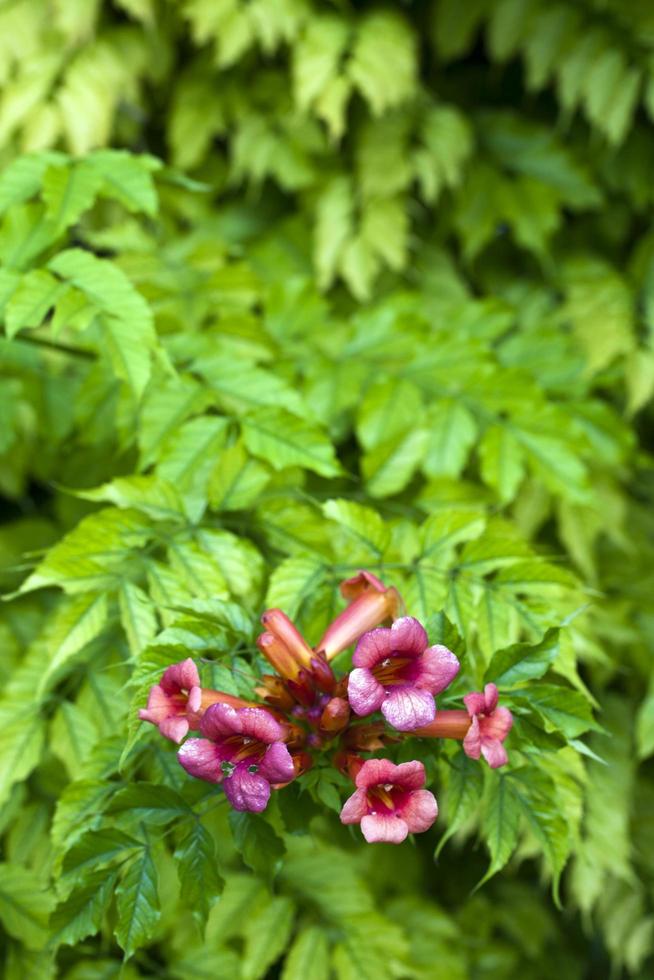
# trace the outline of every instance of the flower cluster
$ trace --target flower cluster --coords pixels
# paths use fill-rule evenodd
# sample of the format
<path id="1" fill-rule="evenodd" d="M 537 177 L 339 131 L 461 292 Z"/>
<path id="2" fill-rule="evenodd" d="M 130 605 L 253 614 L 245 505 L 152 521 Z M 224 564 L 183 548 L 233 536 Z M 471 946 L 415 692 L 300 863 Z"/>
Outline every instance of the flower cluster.
<path id="1" fill-rule="evenodd" d="M 406 736 L 459 739 L 469 758 L 484 758 L 493 769 L 508 762 L 504 741 L 512 725 L 511 712 L 499 705 L 496 685 L 463 696 L 464 710 L 437 710 L 435 697 L 446 689 L 461 669 L 456 655 L 443 645 L 430 645 L 425 629 L 415 617 L 400 616 L 401 598 L 393 587 L 388 588 L 372 573 L 363 571 L 340 585 L 348 606 L 332 623 L 314 649 L 280 609 L 267 610 L 262 617 L 264 629 L 256 644 L 276 673 L 263 675 L 256 690 L 260 702 L 249 702 L 220 691 L 202 688 L 196 664 L 190 658 L 168 668 L 150 692 L 147 707 L 140 711 L 140 719 L 153 723 L 165 737 L 181 745 L 177 759 L 191 776 L 222 785 L 229 803 L 238 811 L 262 812 L 267 806 L 272 789 L 280 789 L 312 767 L 317 753 L 330 751 L 332 763 L 353 780 L 356 789 L 344 804 L 340 820 L 345 824 L 359 824 L 366 841 L 400 843 L 410 834 L 429 830 L 439 813 L 435 796 L 425 788 L 425 768 L 418 760 L 397 765 L 385 758 L 362 758 Z M 344 677 L 335 675 L 330 661 L 354 643 L 353 668 Z M 383 719 L 363 721 L 379 711 Z M 191 730 L 201 736 L 185 738 Z"/>

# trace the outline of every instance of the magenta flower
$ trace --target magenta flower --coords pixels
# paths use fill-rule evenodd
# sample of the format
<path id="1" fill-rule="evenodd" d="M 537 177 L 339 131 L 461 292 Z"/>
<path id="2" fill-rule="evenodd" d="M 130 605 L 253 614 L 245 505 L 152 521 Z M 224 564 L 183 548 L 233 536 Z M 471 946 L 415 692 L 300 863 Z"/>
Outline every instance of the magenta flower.
<path id="1" fill-rule="evenodd" d="M 159 684 L 151 687 L 146 708 L 139 711 L 139 718 L 157 725 L 162 735 L 171 740 L 180 743 L 189 730 L 188 712 L 197 713 L 200 709 L 202 701 L 202 692 L 197 668 L 191 657 L 168 667 L 164 673 Z"/>
<path id="2" fill-rule="evenodd" d="M 178 752 L 179 763 L 193 776 L 211 782 L 223 784 L 226 795 L 234 809 L 241 811 L 261 812 L 267 807 L 271 792 L 271 784 L 289 783 L 296 775 L 292 759 L 287 747 L 282 740 L 284 735 L 282 727 L 268 711 L 260 708 L 245 708 L 237 709 L 225 704 L 214 704 L 207 709 L 200 721 L 200 729 L 205 738 L 189 738 Z"/>
<path id="3" fill-rule="evenodd" d="M 353 658 L 354 669 L 350 673 L 348 684 L 348 696 L 352 709 L 357 715 L 366 716 L 380 708 L 387 722 L 399 731 L 409 731 L 432 722 L 435 716 L 435 704 L 433 696 L 446 688 L 459 671 L 460 665 L 455 655 L 446 647 L 439 645 L 428 647 L 428 637 L 422 625 L 413 617 L 404 617 L 395 621 L 391 628 L 379 628 L 364 634 L 358 642 Z"/>
<path id="4" fill-rule="evenodd" d="M 423 832 L 430 828 L 438 815 L 437 801 L 431 792 L 424 789 L 425 773 L 423 764 L 416 760 L 397 765 L 385 759 L 373 759 L 365 762 L 355 778 L 356 790 L 345 803 L 340 814 L 341 822 L 345 824 L 360 823 L 362 832 L 367 842 L 385 842 L 398 844 L 405 840 L 408 834 Z"/>
<path id="5" fill-rule="evenodd" d="M 478 759 L 482 754 L 491 768 L 497 768 L 507 763 L 508 755 L 502 743 L 508 734 L 513 724 L 512 714 L 507 708 L 497 707 L 498 699 L 498 691 L 496 686 L 491 683 L 486 685 L 483 692 L 474 692 L 466 695 L 463 699 L 471 719 L 470 727 L 463 741 L 464 752 L 471 758 Z"/>

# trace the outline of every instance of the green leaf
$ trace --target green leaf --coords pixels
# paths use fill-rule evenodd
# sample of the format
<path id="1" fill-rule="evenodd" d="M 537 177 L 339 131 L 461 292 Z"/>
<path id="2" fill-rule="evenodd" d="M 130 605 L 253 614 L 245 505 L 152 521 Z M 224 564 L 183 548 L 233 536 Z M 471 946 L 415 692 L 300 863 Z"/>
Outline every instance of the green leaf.
<path id="1" fill-rule="evenodd" d="M 451 399 L 437 402 L 429 413 L 429 439 L 422 468 L 427 476 L 458 476 L 464 468 L 477 436 L 477 427 L 474 415 L 459 401 Z"/>
<path id="2" fill-rule="evenodd" d="M 49 913 L 53 904 L 52 893 L 45 888 L 42 879 L 33 872 L 15 865 L 0 863 L 0 920 L 7 933 L 20 941 L 30 949 L 37 950 L 43 948 L 48 938 L 47 926 Z"/>
<path id="3" fill-rule="evenodd" d="M 131 212 L 141 212 L 152 217 L 158 212 L 158 198 L 155 186 L 151 175 L 153 171 L 161 170 L 162 165 L 160 161 L 150 155 L 135 155 L 125 150 L 105 149 L 94 151 L 87 159 L 87 164 L 102 178 L 103 194 L 118 201 Z"/>
<path id="4" fill-rule="evenodd" d="M 360 442 L 367 451 L 386 441 L 403 435 L 420 423 L 423 412 L 423 403 L 421 393 L 415 385 L 401 379 L 374 382 L 368 389 L 358 409 L 356 431 Z"/>
<path id="5" fill-rule="evenodd" d="M 559 903 L 558 891 L 560 876 L 571 852 L 572 842 L 564 815 L 559 810 L 554 782 L 543 773 L 535 771 L 517 771 L 514 775 L 513 792 L 520 803 L 528 825 L 542 846 L 549 869 L 553 877 L 553 890 L 555 902 Z"/>
<path id="6" fill-rule="evenodd" d="M 87 516 L 70 532 L 54 546 L 20 588 L 21 593 L 49 586 L 58 586 L 68 593 L 84 592 L 117 586 L 119 577 L 123 575 L 130 561 L 132 550 L 143 546 L 153 534 L 150 526 L 143 516 L 132 510 L 122 511 L 115 508 L 107 508 Z"/>
<path id="7" fill-rule="evenodd" d="M 355 86 L 369 103 L 373 113 L 378 115 L 389 108 L 399 104 L 412 95 L 415 89 L 417 68 L 415 39 L 405 20 L 398 12 L 390 11 L 374 11 L 362 19 L 349 63 L 349 75 Z"/>
<path id="8" fill-rule="evenodd" d="M 245 863 L 255 872 L 265 874 L 270 873 L 285 851 L 284 843 L 264 817 L 250 813 L 243 813 L 232 810 L 229 814 L 229 822 L 236 845 Z"/>
<path id="9" fill-rule="evenodd" d="M 24 202 L 36 195 L 40 188 L 43 176 L 50 166 L 64 163 L 66 159 L 63 154 L 51 151 L 19 156 L 3 169 L 0 179 L 0 216 L 6 212 L 8 208 Z"/>
<path id="10" fill-rule="evenodd" d="M 291 466 L 299 466 L 313 471 L 325 477 L 335 476 L 340 473 L 340 466 L 336 458 L 333 447 L 325 435 L 316 427 L 311 424 L 301 420 L 282 409 L 262 409 L 247 416 L 243 421 L 243 435 L 246 447 L 254 455 L 269 463 L 274 469 L 279 471 Z"/>
<path id="11" fill-rule="evenodd" d="M 217 870 L 217 859 L 215 843 L 209 831 L 198 821 L 193 821 L 187 833 L 175 851 L 175 860 L 181 888 L 180 900 L 203 925 L 210 909 L 221 890 L 221 880 Z"/>
<path id="12" fill-rule="evenodd" d="M 43 178 L 43 199 L 46 205 L 46 214 L 56 228 L 61 231 L 76 223 L 82 214 L 92 206 L 102 182 L 101 175 L 94 170 L 86 160 L 48 167 Z"/>
<path id="13" fill-rule="evenodd" d="M 541 642 L 535 645 L 517 644 L 498 651 L 493 657 L 486 671 L 484 683 L 493 682 L 501 688 L 512 687 L 522 683 L 542 677 L 553 664 L 559 653 L 559 629 L 549 629 Z"/>
<path id="14" fill-rule="evenodd" d="M 362 470 L 369 494 L 374 497 L 384 497 L 397 493 L 405 488 L 422 462 L 426 448 L 428 433 L 423 429 L 416 429 L 398 440 L 392 440 L 381 444 L 362 457 Z"/>
<path id="15" fill-rule="evenodd" d="M 248 456 L 241 440 L 223 450 L 216 461 L 210 477 L 207 491 L 210 507 L 216 511 L 233 511 L 245 509 L 252 506 L 270 481 L 270 472 L 264 465 Z"/>
<path id="16" fill-rule="evenodd" d="M 450 761 L 448 773 L 446 802 L 447 828 L 440 840 L 435 851 L 435 859 L 437 859 L 447 841 L 456 834 L 477 811 L 482 792 L 482 771 L 477 761 L 468 758 L 465 753 L 461 752 Z"/>
<path id="17" fill-rule="evenodd" d="M 146 301 L 116 265 L 79 249 L 67 249 L 50 261 L 48 268 L 82 292 L 89 304 L 101 318 L 104 339 L 107 345 L 107 350 L 117 376 L 129 384 L 137 397 L 141 396 L 149 380 L 151 372 L 151 354 L 157 344 L 152 313 Z"/>
<path id="18" fill-rule="evenodd" d="M 507 863 L 514 851 L 517 843 L 520 810 L 518 801 L 514 794 L 512 784 L 505 774 L 490 772 L 487 779 L 482 826 L 482 834 L 490 852 L 491 863 L 484 877 L 484 881 L 496 873 Z"/>
<path id="19" fill-rule="evenodd" d="M 62 605 L 52 623 L 47 642 L 49 657 L 41 678 L 37 694 L 40 698 L 62 676 L 70 664 L 74 662 L 80 652 L 102 633 L 108 621 L 108 603 L 106 594 L 89 592 L 76 595 Z"/>
<path id="20" fill-rule="evenodd" d="M 352 542 L 356 554 L 361 556 L 360 561 L 380 561 L 390 542 L 390 531 L 380 516 L 373 510 L 355 502 L 342 499 L 333 499 L 325 502 L 321 508 L 326 517 L 335 522 L 345 531 L 345 537 Z"/>
<path id="21" fill-rule="evenodd" d="M 97 870 L 101 866 L 115 863 L 119 858 L 124 860 L 144 847 L 143 843 L 117 829 L 107 827 L 102 829 L 88 831 L 66 852 L 62 866 L 62 874 L 74 883 L 82 877 L 89 871 Z"/>
<path id="22" fill-rule="evenodd" d="M 327 939 L 325 932 L 317 926 L 308 926 L 297 935 L 286 957 L 282 974 L 282 980 L 329 980 L 329 951 Z"/>
<path id="23" fill-rule="evenodd" d="M 0 806 L 8 799 L 12 787 L 26 778 L 39 763 L 45 746 L 45 721 L 33 710 L 26 715 L 22 713 L 9 722 L 3 722 L 0 728 L 0 756 L 4 762 L 0 770 Z"/>
<path id="24" fill-rule="evenodd" d="M 119 595 L 119 602 L 121 623 L 127 636 L 130 649 L 133 656 L 137 657 L 153 639 L 157 629 L 157 622 L 155 608 L 147 595 L 142 589 L 130 582 L 122 583 Z"/>
<path id="25" fill-rule="evenodd" d="M 324 563 L 315 558 L 302 556 L 293 556 L 282 561 L 271 574 L 266 599 L 266 607 L 280 607 L 291 619 L 297 615 L 304 601 L 308 600 L 315 593 L 322 583 L 325 577 L 326 571 Z"/>
<path id="26" fill-rule="evenodd" d="M 287 944 L 292 930 L 295 911 L 294 904 L 287 896 L 277 896 L 257 915 L 250 919 L 245 936 L 245 949 L 242 964 L 243 980 L 261 980 L 266 974 L 269 968 L 280 956 Z"/>
<path id="27" fill-rule="evenodd" d="M 5 313 L 5 322 L 7 337 L 13 337 L 22 329 L 39 327 L 64 291 L 67 288 L 45 269 L 36 269 L 23 276 L 17 288 L 7 303 Z"/>
<path id="28" fill-rule="evenodd" d="M 148 826 L 164 826 L 177 817 L 188 817 L 191 812 L 187 802 L 174 790 L 166 786 L 147 783 L 137 783 L 124 787 L 115 793 L 107 809 L 106 813 L 128 818 L 132 826 L 138 826 L 141 822 Z"/>
<path id="29" fill-rule="evenodd" d="M 128 959 L 136 950 L 148 943 L 153 937 L 160 915 L 157 887 L 157 874 L 149 846 L 145 848 L 131 862 L 116 891 L 116 905 L 118 918 L 115 930 L 116 939 Z"/>
<path id="30" fill-rule="evenodd" d="M 479 445 L 482 479 L 491 487 L 496 490 L 500 501 L 505 504 L 513 499 L 524 476 L 524 456 L 521 448 L 514 436 L 505 426 L 492 425 L 487 430 Z"/>
<path id="31" fill-rule="evenodd" d="M 118 873 L 104 869 L 86 875 L 80 885 L 73 890 L 68 898 L 57 906 L 52 915 L 50 923 L 53 944 L 58 945 L 63 944 L 74 945 L 83 939 L 98 932 L 104 915 L 113 895 Z"/>
<path id="32" fill-rule="evenodd" d="M 546 732 L 561 731 L 568 739 L 577 737 L 590 729 L 599 730 L 593 718 L 590 704 L 580 692 L 560 686 L 540 684 L 531 688 L 523 693 L 522 689 L 516 689 L 513 696 L 517 697 L 540 715 L 544 722 Z"/>

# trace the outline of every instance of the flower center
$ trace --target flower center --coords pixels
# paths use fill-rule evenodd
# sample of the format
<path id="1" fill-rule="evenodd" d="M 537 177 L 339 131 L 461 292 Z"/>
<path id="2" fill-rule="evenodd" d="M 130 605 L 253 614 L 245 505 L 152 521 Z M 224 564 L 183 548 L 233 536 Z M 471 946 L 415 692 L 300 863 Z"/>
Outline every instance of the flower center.
<path id="1" fill-rule="evenodd" d="M 234 753 L 231 758 L 232 763 L 237 763 L 250 758 L 258 760 L 264 754 L 266 747 L 256 739 L 249 737 L 235 736 L 233 742 L 235 749 Z"/>
<path id="2" fill-rule="evenodd" d="M 414 663 L 414 658 L 406 657 L 393 656 L 386 658 L 379 664 L 372 669 L 373 675 L 380 684 L 385 687 L 409 683 L 412 679 Z"/>
<path id="3" fill-rule="evenodd" d="M 392 793 L 394 788 L 392 784 L 381 784 L 370 788 L 368 791 L 368 803 L 372 808 L 371 812 L 374 816 L 380 811 L 383 815 L 395 812 L 395 805 Z"/>

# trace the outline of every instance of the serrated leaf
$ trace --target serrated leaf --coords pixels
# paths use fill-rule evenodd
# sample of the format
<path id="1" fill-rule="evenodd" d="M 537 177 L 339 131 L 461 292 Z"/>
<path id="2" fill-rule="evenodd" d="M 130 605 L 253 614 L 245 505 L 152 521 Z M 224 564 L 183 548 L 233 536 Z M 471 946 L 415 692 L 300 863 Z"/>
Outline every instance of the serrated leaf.
<path id="1" fill-rule="evenodd" d="M 135 826 L 142 822 L 147 826 L 164 826 L 177 817 L 188 817 L 191 812 L 189 806 L 181 796 L 170 787 L 148 783 L 138 783 L 124 787 L 115 793 L 107 809 L 107 813 L 128 818 Z"/>
<path id="2" fill-rule="evenodd" d="M 296 616 L 303 602 L 310 598 L 323 582 L 326 571 L 324 563 L 317 559 L 307 556 L 294 556 L 286 559 L 278 565 L 270 577 L 268 589 L 266 596 L 266 606 L 271 607 L 280 607 L 291 619 Z"/>
<path id="3" fill-rule="evenodd" d="M 102 919 L 112 897 L 117 879 L 117 872 L 104 869 L 85 876 L 80 885 L 73 890 L 68 898 L 57 906 L 52 915 L 50 923 L 53 944 L 74 945 L 83 939 L 99 931 Z"/>
<path id="4" fill-rule="evenodd" d="M 30 949 L 37 950 L 43 948 L 48 938 L 47 924 L 48 916 L 53 904 L 52 893 L 45 888 L 42 879 L 33 872 L 20 867 L 0 862 L 0 920 L 7 933 L 20 941 Z"/>
<path id="5" fill-rule="evenodd" d="M 477 436 L 477 426 L 474 416 L 460 401 L 451 399 L 436 402 L 429 413 L 428 422 L 429 437 L 422 467 L 427 476 L 458 476 L 465 466 L 469 454 Z"/>
<path id="6" fill-rule="evenodd" d="M 560 731 L 568 738 L 575 738 L 589 730 L 598 728 L 593 718 L 591 707 L 587 699 L 578 691 L 554 685 L 540 684 L 529 689 L 524 695 L 524 699 L 531 709 L 537 712 L 544 721 L 546 732 Z M 518 688 L 514 693 L 518 697 L 524 693 Z"/>
<path id="7" fill-rule="evenodd" d="M 323 514 L 328 518 L 338 524 L 346 532 L 346 536 L 351 539 L 356 553 L 363 556 L 359 559 L 363 562 L 373 560 L 380 561 L 390 542 L 390 531 L 378 513 L 371 509 L 355 502 L 343 499 L 333 499 L 325 502 L 322 507 Z"/>
<path id="8" fill-rule="evenodd" d="M 138 949 L 150 941 L 160 917 L 159 900 L 157 888 L 157 874 L 150 848 L 145 846 L 141 853 L 132 860 L 116 891 L 116 906 L 118 918 L 115 930 L 116 939 L 128 959 Z"/>
<path id="9" fill-rule="evenodd" d="M 249 921 L 245 937 L 245 949 L 242 964 L 243 980 L 260 980 L 265 976 L 268 969 L 279 957 L 286 946 L 292 929 L 295 910 L 293 903 L 287 896 L 277 896 L 256 916 Z"/>
<path id="10" fill-rule="evenodd" d="M 285 851 L 284 843 L 264 817 L 251 813 L 243 813 L 236 811 L 231 811 L 229 815 L 229 821 L 236 845 L 245 863 L 255 872 L 265 874 L 270 873 Z"/>
<path id="11" fill-rule="evenodd" d="M 559 653 L 559 629 L 549 629 L 541 642 L 535 645 L 517 644 L 496 652 L 487 668 L 484 683 L 492 682 L 501 687 L 510 687 L 542 677 L 553 664 Z"/>
<path id="12" fill-rule="evenodd" d="M 102 182 L 101 175 L 92 168 L 86 160 L 48 167 L 43 177 L 43 199 L 46 205 L 46 214 L 56 228 L 62 231 L 76 223 L 82 214 L 92 206 Z"/>
<path id="13" fill-rule="evenodd" d="M 82 875 L 103 865 L 114 863 L 119 857 L 124 859 L 145 847 L 143 843 L 117 829 L 108 827 L 101 829 L 88 831 L 66 852 L 62 866 L 62 874 L 75 882 L 78 876 Z"/>
<path id="14" fill-rule="evenodd" d="M 102 632 L 108 620 L 108 603 L 106 594 L 89 592 L 74 596 L 60 608 L 53 622 L 47 643 L 49 658 L 41 677 L 37 695 L 41 698 L 55 680 L 59 679 L 69 664 L 74 661 L 78 654 Z"/>
<path id="15" fill-rule="evenodd" d="M 437 858 L 447 841 L 459 831 L 471 817 L 476 813 L 482 793 L 482 772 L 478 764 L 461 752 L 451 760 L 448 775 L 446 800 L 447 828 L 440 840 L 436 849 L 435 858 Z"/>
<path id="16" fill-rule="evenodd" d="M 262 463 L 248 456 L 241 440 L 224 450 L 216 461 L 210 477 L 207 491 L 210 508 L 217 511 L 232 511 L 244 509 L 253 505 L 270 480 L 270 472 Z"/>
<path id="17" fill-rule="evenodd" d="M 154 637 L 157 629 L 157 621 L 155 608 L 148 596 L 141 588 L 127 581 L 122 583 L 119 594 L 119 603 L 121 623 L 127 636 L 130 649 L 133 656 L 138 656 Z"/>
<path id="18" fill-rule="evenodd" d="M 21 278 L 20 283 L 7 303 L 5 310 L 5 322 L 7 337 L 13 337 L 22 329 L 39 327 L 66 288 L 63 284 L 45 269 L 37 269 L 29 272 Z"/>
<path id="19" fill-rule="evenodd" d="M 510 781 L 505 774 L 491 772 L 487 784 L 482 825 L 482 834 L 490 852 L 491 864 L 483 880 L 487 880 L 504 866 L 512 855 L 517 843 L 520 809 Z"/>
<path id="20" fill-rule="evenodd" d="M 25 716 L 21 714 L 11 721 L 3 723 L 0 729 L 0 754 L 3 764 L 0 770 L 0 805 L 6 801 L 13 787 L 16 783 L 26 779 L 39 762 L 45 745 L 45 721 L 33 710 L 32 713 Z"/>
<path id="21" fill-rule="evenodd" d="M 242 422 L 245 445 L 249 451 L 271 465 L 274 469 L 279 471 L 292 466 L 299 466 L 313 471 L 325 477 L 336 476 L 341 472 L 332 444 L 321 430 L 281 409 L 262 409 L 248 415 Z"/>
<path id="22" fill-rule="evenodd" d="M 221 889 L 221 881 L 217 868 L 217 859 L 215 843 L 209 831 L 198 821 L 194 821 L 175 852 L 175 860 L 181 888 L 180 899 L 201 923 L 205 922 L 210 909 Z"/>
<path id="23" fill-rule="evenodd" d="M 308 926 L 297 935 L 286 957 L 283 970 L 281 976 L 283 980 L 329 980 L 329 948 L 325 932 L 317 926 Z"/>

